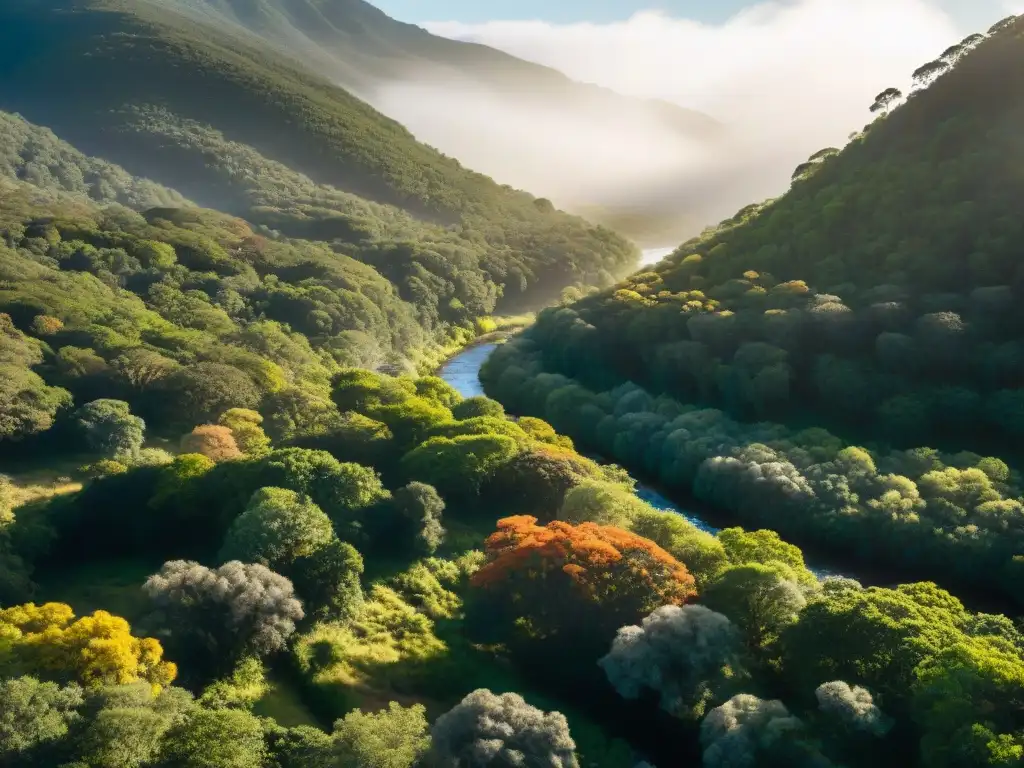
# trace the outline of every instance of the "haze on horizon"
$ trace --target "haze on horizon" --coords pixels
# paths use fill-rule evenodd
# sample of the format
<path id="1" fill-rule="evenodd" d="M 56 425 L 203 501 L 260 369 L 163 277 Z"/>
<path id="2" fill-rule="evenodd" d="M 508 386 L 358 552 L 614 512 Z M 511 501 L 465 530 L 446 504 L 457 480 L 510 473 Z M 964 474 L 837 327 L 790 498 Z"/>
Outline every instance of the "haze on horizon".
<path id="1" fill-rule="evenodd" d="M 455 39 L 482 43 L 559 70 L 575 80 L 600 85 L 630 96 L 658 98 L 707 114 L 725 126 L 722 142 L 684 141 L 664 127 L 628 114 L 607 114 L 597 122 L 559 107 L 527 109 L 519 102 L 457 76 L 389 82 L 364 98 L 408 127 L 421 140 L 502 182 L 545 196 L 569 210 L 593 203 L 621 210 L 642 209 L 684 219 L 691 234 L 754 201 L 779 194 L 787 188 L 793 168 L 821 147 L 842 145 L 872 118 L 868 110 L 874 95 L 890 85 L 908 90 L 911 71 L 975 29 L 964 29 L 934 3 L 927 0 L 798 0 L 754 4 L 722 23 L 707 23 L 646 10 L 622 22 L 558 24 L 540 21 L 434 22 L 423 24 L 430 32 Z"/>

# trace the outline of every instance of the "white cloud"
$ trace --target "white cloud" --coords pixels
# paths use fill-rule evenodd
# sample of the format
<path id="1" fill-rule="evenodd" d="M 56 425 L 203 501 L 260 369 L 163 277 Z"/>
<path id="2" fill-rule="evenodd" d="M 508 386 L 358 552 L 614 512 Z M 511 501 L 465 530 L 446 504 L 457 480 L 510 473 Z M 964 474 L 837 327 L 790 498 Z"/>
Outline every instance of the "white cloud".
<path id="1" fill-rule="evenodd" d="M 783 124 L 787 134 L 795 118 L 813 121 L 819 136 L 825 129 L 840 137 L 863 124 L 871 97 L 888 85 L 909 81 L 909 73 L 963 34 L 945 13 L 924 0 L 799 0 L 795 2 L 767 2 L 750 7 L 722 25 L 709 25 L 650 10 L 618 23 L 556 25 L 538 21 L 518 22 L 494 21 L 478 25 L 438 22 L 424 25 L 435 34 L 484 43 L 559 69 L 575 79 L 601 84 L 628 94 L 669 99 L 743 126 L 767 120 L 766 130 Z"/>
<path id="2" fill-rule="evenodd" d="M 629 95 L 661 98 L 707 112 L 728 125 L 736 142 L 732 149 L 731 186 L 723 216 L 751 200 L 783 190 L 794 165 L 822 146 L 842 144 L 849 133 L 862 127 L 870 117 L 867 109 L 876 93 L 889 86 L 905 87 L 913 70 L 971 30 L 959 30 L 948 15 L 926 0 L 794 0 L 787 2 L 766 2 L 746 9 L 723 24 L 710 25 L 653 11 L 638 13 L 627 21 L 605 24 L 584 23 L 561 25 L 537 21 L 494 21 L 477 25 L 438 21 L 424 25 L 435 34 L 487 44 L 520 57 L 557 68 L 577 80 L 603 85 Z M 457 147 L 444 145 L 444 131 L 433 131 L 414 115 L 409 126 L 440 148 L 458 155 Z M 502 179 L 501 162 L 482 162 L 483 148 L 467 159 L 467 163 Z M 545 151 L 527 160 L 552 171 L 558 155 Z M 574 149 L 590 151 L 587 142 L 566 136 L 561 150 L 570 158 Z M 486 142 L 486 110 L 477 110 L 473 130 Z M 528 183 L 529 167 L 520 167 L 512 180 L 543 193 Z M 524 126 L 506 122 L 508 132 L 521 132 Z M 616 165 L 629 166 L 628 152 Z M 685 183 L 693 190 L 692 173 Z"/>

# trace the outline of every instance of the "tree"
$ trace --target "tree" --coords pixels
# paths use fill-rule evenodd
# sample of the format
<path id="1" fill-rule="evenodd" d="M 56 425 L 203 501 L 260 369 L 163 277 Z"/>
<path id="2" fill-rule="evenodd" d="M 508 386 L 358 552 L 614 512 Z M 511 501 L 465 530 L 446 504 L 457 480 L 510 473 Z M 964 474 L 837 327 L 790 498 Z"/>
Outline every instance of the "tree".
<path id="1" fill-rule="evenodd" d="M 216 681 L 206 688 L 199 700 L 200 704 L 211 709 L 234 708 L 251 710 L 254 704 L 270 691 L 271 687 L 266 678 L 266 667 L 260 659 L 253 657 L 248 657 L 241 660 L 229 676 Z"/>
<path id="2" fill-rule="evenodd" d="M 579 455 L 570 449 L 563 449 L 543 443 L 539 443 L 520 453 L 499 468 L 485 489 L 483 495 L 513 513 L 531 514 L 546 522 L 554 519 L 562 506 L 567 494 L 582 483 L 602 478 L 600 470 L 594 462 Z"/>
<path id="3" fill-rule="evenodd" d="M 242 454 L 236 443 L 231 429 L 225 426 L 211 425 L 196 426 L 189 434 L 182 436 L 180 448 L 183 454 L 200 454 L 216 462 L 228 461 L 241 458 Z"/>
<path id="4" fill-rule="evenodd" d="M 266 427 L 274 441 L 286 441 L 301 437 L 323 436 L 341 426 L 341 415 L 336 405 L 328 399 L 295 386 L 291 386 L 268 394 L 264 399 L 261 408 L 267 418 Z M 370 421 L 364 416 L 359 418 Z"/>
<path id="5" fill-rule="evenodd" d="M 739 694 L 710 712 L 701 725 L 700 737 L 703 748 L 703 768 L 827 768 L 830 764 L 805 741 L 803 723 L 791 714 L 781 701 L 767 701 L 748 694 Z"/>
<path id="6" fill-rule="evenodd" d="M 484 396 L 475 396 L 461 401 L 451 406 L 454 417 L 459 420 L 483 417 L 498 418 L 505 418 L 505 411 L 500 402 Z"/>
<path id="7" fill-rule="evenodd" d="M 419 704 L 406 708 L 392 701 L 387 709 L 374 714 L 366 714 L 356 709 L 334 724 L 333 741 L 337 764 L 357 768 L 411 768 L 416 765 L 429 746 L 428 725 L 425 715 L 425 707 Z"/>
<path id="8" fill-rule="evenodd" d="M 795 621 L 800 611 L 806 604 L 806 599 L 795 582 L 787 578 L 786 570 L 768 565 L 752 563 L 727 568 L 712 582 L 707 586 L 702 596 L 703 602 L 713 610 L 721 612 L 733 620 L 743 633 L 750 648 L 756 652 L 776 637 L 789 624 Z"/>
<path id="9" fill-rule="evenodd" d="M 262 726 L 259 720 L 249 712 L 231 709 L 207 710 L 198 708 L 167 733 L 158 768 L 262 768 L 266 755 Z"/>
<path id="10" fill-rule="evenodd" d="M 580 482 L 565 493 L 558 515 L 559 519 L 575 524 L 587 522 L 630 529 L 633 522 L 650 507 L 632 492 L 620 486 L 599 480 L 587 479 Z"/>
<path id="11" fill-rule="evenodd" d="M 918 676 L 914 669 L 939 648 L 955 645 L 964 636 L 959 627 L 966 621 L 966 614 L 955 598 L 932 585 L 903 585 L 895 589 L 830 589 L 807 604 L 797 622 L 786 627 L 780 638 L 780 650 L 786 675 L 802 688 L 810 689 L 827 680 L 854 680 L 885 697 L 886 705 L 907 706 L 911 689 Z"/>
<path id="12" fill-rule="evenodd" d="M 620 529 L 588 523 L 575 526 L 558 520 L 540 528 L 535 517 L 521 516 L 498 520 L 498 531 L 488 538 L 485 546 L 490 560 L 472 576 L 471 584 L 496 593 L 527 621 L 531 634 L 537 638 L 565 633 L 572 638 L 586 637 L 589 642 L 604 644 L 618 627 L 634 622 L 663 604 L 681 605 L 695 594 L 694 581 L 684 565 L 650 541 Z"/>
<path id="13" fill-rule="evenodd" d="M 404 476 L 433 486 L 450 502 L 454 499 L 471 501 L 477 497 L 484 482 L 501 466 L 512 459 L 520 450 L 519 444 L 512 438 L 498 435 L 464 435 L 452 439 L 440 437 L 431 438 L 407 454 L 401 461 Z"/>
<path id="14" fill-rule="evenodd" d="M 249 456 L 262 456 L 270 450 L 270 439 L 262 429 L 263 417 L 258 413 L 252 410 L 240 408 L 233 408 L 222 414 L 218 420 L 219 425 L 229 428 L 239 450 Z"/>
<path id="15" fill-rule="evenodd" d="M 899 89 L 893 88 L 888 88 L 876 96 L 873 104 L 870 109 L 871 112 L 888 111 L 894 103 L 900 100 L 903 95 Z"/>
<path id="16" fill-rule="evenodd" d="M 820 684 L 815 692 L 820 711 L 849 729 L 877 736 L 882 736 L 889 731 L 893 724 L 874 703 L 871 693 L 866 689 L 859 686 L 851 686 L 843 681 L 834 681 Z"/>
<path id="17" fill-rule="evenodd" d="M 0 763 L 15 764 L 18 758 L 61 741 L 80 717 L 78 711 L 84 702 L 82 690 L 75 682 L 62 687 L 52 682 L 42 682 L 32 677 L 25 676 L 0 681 Z"/>
<path id="18" fill-rule="evenodd" d="M 797 547 L 782 540 L 778 533 L 768 530 L 746 531 L 741 528 L 730 528 L 720 531 L 717 535 L 722 544 L 730 563 L 737 565 L 756 563 L 767 565 L 781 565 L 791 570 L 793 579 L 804 585 L 814 585 L 817 580 L 805 565 L 802 551 Z"/>
<path id="19" fill-rule="evenodd" d="M 420 376 L 415 381 L 415 390 L 417 394 L 442 406 L 451 409 L 462 401 L 462 397 L 457 390 L 440 377 L 434 376 Z"/>
<path id="20" fill-rule="evenodd" d="M 113 366 L 125 384 L 139 392 L 149 391 L 154 388 L 157 384 L 180 368 L 178 363 L 154 351 L 141 347 L 137 347 L 126 351 L 113 360 Z"/>
<path id="21" fill-rule="evenodd" d="M 131 414 L 129 403 L 118 400 L 102 399 L 88 403 L 77 410 L 75 416 L 77 426 L 83 432 L 90 449 L 103 455 L 107 458 L 129 462 L 138 455 L 144 441 L 145 423 L 142 419 Z"/>
<path id="22" fill-rule="evenodd" d="M 166 409 L 169 420 L 175 423 L 194 424 L 213 421 L 220 414 L 232 408 L 254 409 L 259 403 L 262 395 L 250 376 L 233 366 L 221 363 L 201 362 L 185 366 L 162 379 L 161 384 L 170 396 Z"/>
<path id="23" fill-rule="evenodd" d="M 1014 26 L 1020 17 L 1015 15 L 1011 15 L 995 23 L 988 31 L 988 35 L 992 36 L 1000 33 Z"/>
<path id="24" fill-rule="evenodd" d="M 334 539 L 310 554 L 298 558 L 293 564 L 291 569 L 296 591 L 302 598 L 308 615 L 321 620 L 346 620 L 352 618 L 363 603 L 363 593 L 360 579 L 365 568 L 361 554 L 351 545 Z"/>
<path id="25" fill-rule="evenodd" d="M 303 725 L 287 729 L 265 723 L 265 733 L 269 747 L 270 756 L 276 768 L 337 768 L 333 752 L 333 741 L 330 735 L 317 728 Z"/>
<path id="26" fill-rule="evenodd" d="M 251 563 L 258 563 L 278 572 L 287 572 L 298 558 L 310 555 L 333 540 L 335 536 L 330 520 L 324 512 L 308 498 L 293 491 L 277 488 L 262 488 L 254 493 L 245 511 L 232 522 L 220 552 L 221 561 L 235 560 Z"/>
<path id="27" fill-rule="evenodd" d="M 303 617 L 302 605 L 293 595 L 292 582 L 261 565 L 232 561 L 212 570 L 194 562 L 170 561 L 147 580 L 143 588 L 159 613 L 151 619 L 162 626 L 169 642 L 196 665 L 214 669 L 231 669 L 240 658 L 249 655 L 261 657 L 282 650 L 295 628 L 295 622 Z"/>
<path id="28" fill-rule="evenodd" d="M 58 603 L 35 604 L 29 603 L 0 610 L 0 672 L 31 675 L 65 681 L 76 681 L 87 687 L 145 681 L 155 687 L 169 684 L 177 675 L 176 665 L 162 660 L 163 648 L 157 639 L 133 637 L 128 621 L 103 611 L 76 619 L 70 606 Z"/>
<path id="29" fill-rule="evenodd" d="M 681 515 L 656 509 L 647 504 L 645 509 L 638 509 L 629 527 L 635 534 L 653 541 L 681 562 L 685 563 L 700 588 L 712 581 L 729 563 L 725 548 L 719 538 L 699 528 Z"/>
<path id="30" fill-rule="evenodd" d="M 89 765 L 98 768 L 139 768 L 150 765 L 160 750 L 163 738 L 172 725 L 194 709 L 195 704 L 191 694 L 181 688 L 169 687 L 161 689 L 157 695 L 149 685 L 136 684 L 107 687 L 94 692 L 88 702 L 89 720 L 75 744 L 75 753 Z"/>
<path id="31" fill-rule="evenodd" d="M 912 78 L 916 86 L 920 88 L 924 88 L 928 86 L 944 73 L 950 69 L 950 62 L 939 59 L 927 63 L 921 66 L 913 72 Z"/>
<path id="32" fill-rule="evenodd" d="M 446 533 L 442 523 L 442 516 L 445 509 L 444 501 L 432 486 L 414 481 L 395 491 L 390 501 L 380 507 L 370 519 L 373 537 L 378 546 L 383 546 L 403 552 L 424 555 L 433 555 L 443 542 Z"/>
<path id="33" fill-rule="evenodd" d="M 44 360 L 39 342 L 29 339 L 15 327 L 10 315 L 0 312 L 0 439 L 15 440 L 47 430 L 51 427 L 58 412 L 72 403 L 71 393 L 64 389 L 47 386 L 43 379 L 30 369 Z"/>
<path id="34" fill-rule="evenodd" d="M 671 604 L 657 609 L 643 620 L 642 626 L 620 627 L 609 653 L 598 661 L 609 681 L 620 695 L 628 699 L 637 699 L 646 689 L 659 693 L 662 708 L 677 716 L 702 716 L 708 702 L 714 698 L 723 682 L 738 671 L 736 667 L 740 649 L 740 634 L 727 617 L 698 605 L 678 607 Z"/>
<path id="35" fill-rule="evenodd" d="M 565 716 L 557 712 L 544 712 L 527 704 L 521 696 L 511 693 L 496 695 L 485 689 L 479 689 L 467 695 L 457 706 L 437 719 L 431 730 L 431 745 L 428 759 L 439 768 L 497 768 L 513 765 L 535 768 L 554 766 L 561 768 L 579 768 L 575 753 L 576 744 L 571 737 Z"/>
<path id="36" fill-rule="evenodd" d="M 279 486 L 291 488 L 307 495 L 317 503 L 331 519 L 339 536 L 345 540 L 358 541 L 364 537 L 365 518 L 371 509 L 388 499 L 389 495 L 376 471 L 371 468 L 352 463 L 341 463 L 327 452 L 302 449 L 283 449 L 271 453 L 264 462 L 268 480 Z"/>

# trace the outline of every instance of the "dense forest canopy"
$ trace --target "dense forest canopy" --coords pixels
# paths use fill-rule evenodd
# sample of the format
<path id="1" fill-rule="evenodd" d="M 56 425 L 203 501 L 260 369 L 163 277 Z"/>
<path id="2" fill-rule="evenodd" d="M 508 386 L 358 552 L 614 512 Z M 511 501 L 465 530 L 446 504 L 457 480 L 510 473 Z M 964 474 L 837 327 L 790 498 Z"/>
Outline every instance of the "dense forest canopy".
<path id="1" fill-rule="evenodd" d="M 1020 613 L 1024 568 L 1024 482 L 1017 467 L 1017 179 L 1011 168 L 1024 23 L 1012 18 L 947 50 L 918 70 L 913 94 L 884 89 L 870 107 L 877 119 L 846 148 L 815 152 L 782 199 L 746 209 L 645 272 L 612 284 L 636 253 L 622 238 L 463 169 L 339 89 L 248 40 L 142 0 L 17 0 L 0 7 L 1 105 L 25 114 L 0 113 L 0 765 L 16 768 L 709 768 L 1019 767 L 1024 759 L 1024 638 L 1019 621 L 991 609 Z M 491 396 L 467 398 L 427 370 L 449 349 L 497 327 L 491 313 L 561 297 L 565 301 L 492 355 L 480 375 Z M 641 500 L 634 478 L 607 458 L 702 502 L 728 525 L 714 534 Z M 810 570 L 796 541 L 857 563 L 867 584 Z"/>
<path id="2" fill-rule="evenodd" d="M 1021 423 L 1020 335 L 1020 220 L 1013 209 L 1021 181 L 1005 158 L 1021 151 L 1017 126 L 1024 108 L 1018 73 L 1024 72 L 1024 25 L 1011 19 L 986 36 L 973 36 L 942 54 L 941 76 L 923 78 L 901 106 L 895 88 L 878 95 L 878 117 L 842 151 L 824 149 L 798 170 L 790 192 L 776 200 L 747 208 L 650 269 L 570 306 L 547 310 L 525 336 L 494 356 L 484 374 L 488 389 L 514 412 L 539 414 L 593 449 L 746 521 L 901 571 L 1006 595 L 1019 604 L 1024 526 L 1018 443 Z"/>
<path id="3" fill-rule="evenodd" d="M 209 26 L 148 0 L 62 0 L 55 4 L 16 0 L 0 9 L 0 66 L 8 75 L 0 86 L 0 107 L 51 129 L 78 148 L 174 188 L 196 201 L 292 236 L 333 242 L 346 253 L 382 269 L 412 301 L 424 283 L 481 283 L 482 300 L 498 303 L 501 311 L 518 311 L 554 300 L 566 284 L 609 281 L 635 264 L 637 250 L 620 236 L 554 209 L 548 201 L 505 187 L 416 141 L 407 130 L 340 88 L 253 39 L 221 26 Z M 445 298 L 468 304 L 455 286 Z"/>
<path id="4" fill-rule="evenodd" d="M 848 579 L 819 579 L 805 567 L 801 551 L 772 532 L 729 528 L 713 536 L 636 498 L 622 470 L 593 463 L 540 419 L 507 420 L 494 400 L 464 400 L 439 378 L 391 377 L 351 367 L 338 372 L 331 387 L 327 430 L 310 414 L 285 441 L 266 439 L 259 414 L 236 405 L 207 427 L 192 431 L 177 457 L 140 447 L 143 426 L 120 400 L 99 400 L 80 410 L 77 426 L 106 458 L 81 490 L 14 506 L 0 529 L 0 753 L 5 765 L 259 768 L 553 765 L 633 768 L 642 758 L 668 765 L 701 761 L 703 765 L 871 766 L 891 755 L 921 754 L 922 766 L 998 765 L 1021 750 L 1020 724 L 1008 702 L 1024 678 L 1024 639 L 1007 617 L 973 612 L 933 583 L 866 588 Z M 303 703 L 280 710 L 285 691 Z M 95 607 L 97 599 L 116 604 L 117 613 Z M 95 593 L 75 586 L 85 576 Z"/>

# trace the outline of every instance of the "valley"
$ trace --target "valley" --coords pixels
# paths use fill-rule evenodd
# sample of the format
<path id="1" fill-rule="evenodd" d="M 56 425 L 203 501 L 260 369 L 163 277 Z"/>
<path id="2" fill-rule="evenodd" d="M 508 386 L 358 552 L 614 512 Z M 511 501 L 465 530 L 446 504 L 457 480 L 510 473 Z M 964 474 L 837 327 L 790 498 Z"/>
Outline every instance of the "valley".
<path id="1" fill-rule="evenodd" d="M 751 202 L 714 224 L 751 170 L 724 123 L 687 105 L 624 95 L 484 45 L 440 37 L 358 0 L 11 0 L 0 4 L 0 766 L 18 768 L 1016 768 L 1024 765 L 1024 289 L 1019 125 L 1024 114 L 1024 17 L 1010 16 L 951 45 L 876 97 L 846 143 L 812 152 L 773 199 Z M 585 8 L 575 34 L 603 29 Z M 782 11 L 749 5 L 738 21 Z"/>

